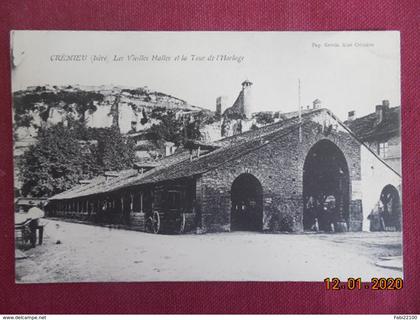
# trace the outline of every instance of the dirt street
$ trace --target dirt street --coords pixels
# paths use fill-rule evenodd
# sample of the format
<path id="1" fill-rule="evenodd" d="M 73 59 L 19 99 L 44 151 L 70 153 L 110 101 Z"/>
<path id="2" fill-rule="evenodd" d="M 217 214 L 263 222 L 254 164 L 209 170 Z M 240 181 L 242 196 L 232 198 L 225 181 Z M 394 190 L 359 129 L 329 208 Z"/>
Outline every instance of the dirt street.
<path id="1" fill-rule="evenodd" d="M 193 234 L 181 235 L 160 235 L 51 220 L 44 220 L 46 224 L 44 235 L 44 244 L 24 252 L 29 258 L 16 260 L 16 282 L 80 282 L 109 281 L 217 281 L 321 281 L 327 277 L 338 277 L 343 280 L 352 277 L 362 277 L 362 281 L 370 281 L 370 277 L 402 277 L 402 272 L 396 268 L 380 268 L 375 264 L 383 258 L 402 255 L 401 233 L 392 232 L 384 233 L 298 234 L 268 234 L 253 232 L 239 232 L 197 235 Z"/>

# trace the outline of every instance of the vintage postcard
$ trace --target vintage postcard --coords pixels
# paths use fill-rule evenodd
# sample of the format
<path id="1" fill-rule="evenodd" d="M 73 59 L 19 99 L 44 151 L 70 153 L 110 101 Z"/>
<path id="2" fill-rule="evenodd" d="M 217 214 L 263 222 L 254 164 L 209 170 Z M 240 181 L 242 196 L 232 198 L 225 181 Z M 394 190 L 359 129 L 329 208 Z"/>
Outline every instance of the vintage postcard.
<path id="1" fill-rule="evenodd" d="M 363 283 L 400 287 L 403 278 L 400 101 L 400 34 L 394 31 L 366 32 L 130 32 L 80 31 L 23 31 L 11 31 L 15 183 L 16 281 L 20 283 L 142 281 L 325 281 L 327 286 L 342 286 L 336 282 L 359 286 Z"/>

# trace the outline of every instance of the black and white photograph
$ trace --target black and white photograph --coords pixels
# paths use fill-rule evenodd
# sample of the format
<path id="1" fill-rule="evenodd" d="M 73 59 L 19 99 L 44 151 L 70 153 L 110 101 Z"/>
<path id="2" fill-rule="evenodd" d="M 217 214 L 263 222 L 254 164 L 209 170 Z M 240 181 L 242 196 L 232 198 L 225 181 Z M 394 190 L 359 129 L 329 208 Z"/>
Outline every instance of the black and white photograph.
<path id="1" fill-rule="evenodd" d="M 197 281 L 323 281 L 327 278 L 370 280 L 374 278 L 403 279 L 401 142 L 400 33 L 396 31 L 285 32 L 229 32 L 51 31 L 11 31 L 11 43 L 15 216 L 15 267 L 17 283 Z"/>

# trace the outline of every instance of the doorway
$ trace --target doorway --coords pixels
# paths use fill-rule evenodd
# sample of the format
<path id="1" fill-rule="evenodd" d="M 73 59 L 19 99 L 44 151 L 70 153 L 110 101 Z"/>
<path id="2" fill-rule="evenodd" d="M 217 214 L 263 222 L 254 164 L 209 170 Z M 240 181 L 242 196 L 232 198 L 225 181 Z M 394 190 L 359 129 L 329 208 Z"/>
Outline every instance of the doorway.
<path id="1" fill-rule="evenodd" d="M 258 231 L 262 230 L 262 213 L 263 209 L 262 202 L 262 187 L 258 179 L 251 174 L 245 173 L 237 177 L 234 181 L 231 188 L 231 231 Z"/>
<path id="2" fill-rule="evenodd" d="M 386 185 L 383 189 L 380 196 L 380 200 L 382 204 L 382 209 L 380 213 L 382 217 L 385 231 L 401 231 L 401 205 L 400 196 L 398 191 L 395 187 L 391 185 Z"/>
<path id="3" fill-rule="evenodd" d="M 321 140 L 314 145 L 309 151 L 305 160 L 303 174 L 303 199 L 304 203 L 303 218 L 303 226 L 305 231 L 325 231 L 329 232 L 340 231 L 347 231 L 349 223 L 349 199 L 350 183 L 349 172 L 346 160 L 341 150 L 332 142 L 328 140 Z"/>

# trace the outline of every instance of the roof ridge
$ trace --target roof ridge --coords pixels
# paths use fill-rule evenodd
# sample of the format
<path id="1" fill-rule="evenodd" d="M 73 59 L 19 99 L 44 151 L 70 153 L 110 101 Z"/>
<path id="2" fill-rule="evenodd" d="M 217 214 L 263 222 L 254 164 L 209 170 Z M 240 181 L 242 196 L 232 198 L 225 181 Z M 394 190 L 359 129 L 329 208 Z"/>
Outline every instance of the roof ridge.
<path id="1" fill-rule="evenodd" d="M 190 177 L 213 170 L 226 163 L 260 148 L 280 137 L 287 135 L 294 131 L 297 127 L 304 124 L 309 117 L 310 120 L 315 113 L 325 113 L 337 121 L 345 130 L 349 132 L 354 139 L 373 153 L 353 132 L 353 131 L 328 109 L 323 108 L 309 111 L 302 115 L 305 122 L 299 121 L 299 115 L 294 116 L 279 123 L 272 124 L 253 131 L 248 131 L 242 134 L 234 135 L 240 139 L 224 140 L 226 142 L 219 145 L 220 147 L 197 158 L 191 159 L 187 152 L 180 153 L 179 159 L 175 157 L 174 161 L 169 161 L 146 172 L 141 175 L 135 174 L 118 177 L 109 181 L 103 180 L 96 184 L 90 184 L 85 188 L 81 188 L 73 195 L 69 192 L 62 193 L 51 198 L 65 199 L 83 197 L 96 193 L 100 194 L 138 185 L 146 185 L 163 181 Z M 390 168 L 383 160 L 378 157 L 377 158 L 383 163 Z"/>
<path id="2" fill-rule="evenodd" d="M 239 147 L 244 145 L 249 144 L 268 136 L 272 135 L 273 137 L 268 141 L 256 147 L 252 148 L 246 152 L 244 152 L 229 159 L 216 166 L 212 166 L 212 167 L 205 170 L 199 171 L 201 172 L 195 174 L 203 173 L 213 169 L 229 161 L 252 151 L 263 146 L 272 141 L 275 136 L 280 132 L 276 130 L 255 138 L 251 140 L 240 142 L 242 143 L 235 144 L 235 147 Z M 206 158 L 226 151 L 232 147 L 230 146 L 222 146 L 222 147 L 206 154 L 199 158 L 196 158 L 192 161 L 188 161 L 188 159 L 184 159 L 184 160 L 177 163 L 174 163 L 170 166 L 164 169 L 168 169 L 171 167 L 175 167 L 186 162 L 190 162 L 190 163 L 202 161 Z M 286 127 L 280 128 L 278 129 L 289 129 L 293 127 L 294 128 L 284 135 L 291 133 L 299 123 L 291 123 L 291 125 Z M 155 168 L 157 169 L 154 173 L 161 171 L 162 168 Z M 129 185 L 131 186 L 135 185 L 135 182 Z M 137 183 L 139 182 L 141 181 L 137 181 Z M 122 188 L 123 186 L 119 187 Z"/>

